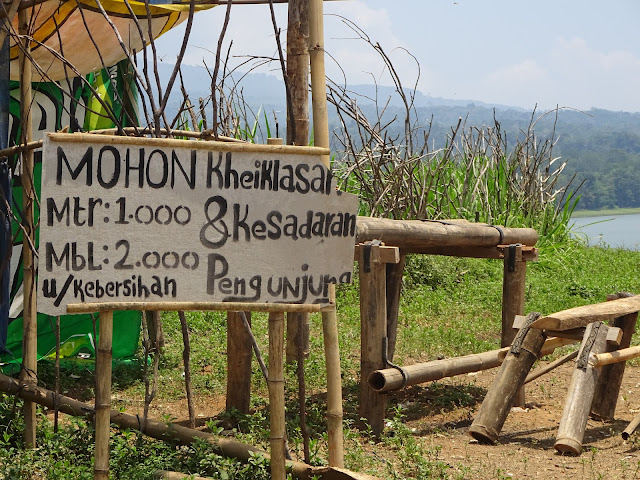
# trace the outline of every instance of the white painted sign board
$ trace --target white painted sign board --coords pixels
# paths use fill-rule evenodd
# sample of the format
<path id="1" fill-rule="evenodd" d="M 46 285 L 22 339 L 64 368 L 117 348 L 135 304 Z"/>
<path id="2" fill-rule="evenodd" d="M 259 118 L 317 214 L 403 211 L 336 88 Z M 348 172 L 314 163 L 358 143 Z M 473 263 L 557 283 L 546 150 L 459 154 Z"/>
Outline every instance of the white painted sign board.
<path id="1" fill-rule="evenodd" d="M 320 161 L 326 150 L 318 148 L 152 139 L 74 134 L 50 134 L 44 138 L 38 276 L 38 311 L 53 315 L 66 314 L 66 304 L 77 303 L 177 301 L 287 303 L 327 303 L 329 283 L 349 282 L 352 275 L 358 196 L 337 192 L 333 175 Z"/>

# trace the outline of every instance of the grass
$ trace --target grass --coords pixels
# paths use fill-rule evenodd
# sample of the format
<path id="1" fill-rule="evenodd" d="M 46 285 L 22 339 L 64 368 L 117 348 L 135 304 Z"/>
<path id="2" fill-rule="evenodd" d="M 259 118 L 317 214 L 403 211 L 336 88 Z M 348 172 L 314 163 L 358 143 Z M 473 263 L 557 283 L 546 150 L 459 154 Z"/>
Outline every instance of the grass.
<path id="1" fill-rule="evenodd" d="M 620 215 L 640 214 L 640 208 L 617 208 L 613 209 L 589 210 L 574 210 L 572 214 L 572 218 L 580 218 L 597 216 Z"/>
<path id="2" fill-rule="evenodd" d="M 405 275 L 395 362 L 402 364 L 480 352 L 499 347 L 503 262 L 494 260 L 414 256 L 409 258 Z M 346 458 L 347 468 L 388 478 L 405 479 L 464 478 L 465 463 L 452 465 L 440 457 L 438 444 L 427 443 L 407 426 L 405 418 L 416 418 L 480 404 L 484 391 L 470 383 L 454 385 L 444 381 L 416 387 L 411 391 L 419 394 L 423 402 L 406 407 L 408 393 L 392 395 L 389 403 L 388 426 L 379 444 L 355 426 L 360 421 L 357 411 L 360 330 L 357 281 L 352 285 L 342 285 L 337 290 L 344 393 Z M 574 306 L 603 301 L 607 294 L 619 291 L 640 292 L 640 252 L 593 247 L 568 242 L 560 246 L 548 246 L 542 249 L 539 261 L 528 264 L 525 310 L 550 313 Z M 0 478 L 28 479 L 35 470 L 41 472 L 41 478 L 91 478 L 91 429 L 82 421 L 67 422 L 58 434 L 54 434 L 47 420 L 41 415 L 39 446 L 37 453 L 21 450 L 21 426 L 12 398 L 4 397 L 0 409 Z M 139 437 L 136 433 L 113 430 L 112 468 L 117 478 L 148 479 L 154 469 L 165 468 L 222 478 L 268 478 L 268 467 L 257 460 L 255 465 L 244 466 L 218 456 L 203 444 L 181 447 Z M 194 312 L 187 315 L 191 333 L 193 386 L 197 397 L 224 393 L 226 381 L 226 335 L 224 314 Z M 305 364 L 308 393 L 306 407 L 312 442 L 312 464 L 325 464 L 327 459 L 324 362 L 320 318 L 311 317 L 311 357 Z M 233 429 L 227 432 L 246 442 L 268 449 L 268 414 L 266 385 L 254 360 L 252 415 L 223 415 L 209 423 L 211 429 L 219 434 L 221 424 L 231 424 Z M 163 319 L 167 348 L 160 362 L 160 380 L 155 403 L 175 402 L 184 397 L 182 374 L 182 341 L 177 314 L 165 313 Z M 143 363 L 118 373 L 114 393 L 116 408 L 131 409 L 144 398 Z M 297 412 L 295 369 L 291 365 L 286 369 L 287 431 L 294 458 L 302 452 Z M 265 356 L 267 352 L 266 321 L 265 315 L 254 315 L 252 322 L 257 340 Z M 86 370 L 75 381 L 87 385 L 85 396 L 91 396 L 92 373 Z M 50 387 L 54 376 L 44 367 L 42 380 Z M 73 387 L 68 378 L 63 381 L 63 389 Z"/>

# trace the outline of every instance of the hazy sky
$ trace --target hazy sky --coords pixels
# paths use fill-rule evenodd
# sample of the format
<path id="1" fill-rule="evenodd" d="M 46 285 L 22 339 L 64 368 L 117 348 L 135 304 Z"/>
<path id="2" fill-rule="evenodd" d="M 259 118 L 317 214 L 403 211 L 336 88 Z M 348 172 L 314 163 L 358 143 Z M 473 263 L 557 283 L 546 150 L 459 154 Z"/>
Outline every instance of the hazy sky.
<path id="1" fill-rule="evenodd" d="M 339 82 L 345 81 L 335 63 L 342 65 L 348 84 L 373 83 L 372 77 L 385 86 L 391 83 L 376 52 L 354 34 L 340 16 L 350 19 L 390 55 L 406 86 L 414 85 L 418 69 L 415 62 L 403 49 L 415 56 L 420 64 L 419 90 L 431 96 L 459 99 L 471 99 L 527 108 L 565 106 L 583 109 L 596 108 L 640 112 L 640 0 L 538 0 L 534 1 L 494 0 L 345 0 L 325 3 L 325 36 L 327 74 Z M 234 55 L 275 55 L 275 40 L 268 6 L 234 6 L 226 39 L 233 40 Z M 217 7 L 196 16 L 185 63 L 197 65 L 211 65 L 226 7 Z M 165 61 L 173 64 L 184 29 L 179 27 L 159 39 L 157 43 Z M 282 30 L 282 42 L 286 39 L 286 5 L 275 5 L 277 20 Z M 272 64 L 271 73 L 279 75 L 278 65 Z"/>

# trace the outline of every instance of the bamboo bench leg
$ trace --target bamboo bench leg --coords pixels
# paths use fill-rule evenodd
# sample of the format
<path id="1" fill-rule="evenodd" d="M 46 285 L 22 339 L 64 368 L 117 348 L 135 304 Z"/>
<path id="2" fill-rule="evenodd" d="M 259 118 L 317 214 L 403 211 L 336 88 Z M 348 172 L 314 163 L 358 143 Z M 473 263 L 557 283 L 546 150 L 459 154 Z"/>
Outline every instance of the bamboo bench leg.
<path id="1" fill-rule="evenodd" d="M 595 368 L 589 364 L 588 357 L 590 353 L 601 353 L 605 351 L 607 329 L 600 321 L 587 326 L 585 334 L 576 365 L 570 384 L 554 447 L 560 452 L 578 455 L 582 452 L 582 443 L 598 377 L 601 369 Z"/>
<path id="2" fill-rule="evenodd" d="M 513 327 L 514 320 L 516 315 L 522 315 L 524 312 L 524 306 L 526 283 L 526 271 L 527 267 L 522 255 L 522 245 L 514 244 L 505 249 L 503 281 L 502 320 L 502 324 L 501 347 L 510 346 L 517 332 Z M 525 392 L 523 386 L 516 394 L 513 401 L 513 406 L 525 406 Z"/>
<path id="3" fill-rule="evenodd" d="M 625 362 L 603 366 L 595 390 L 593 403 L 591 409 L 591 414 L 599 418 L 610 420 L 614 418 L 618 398 L 626 364 Z M 606 348 L 608 352 L 626 348 L 630 346 L 633 333 L 635 332 L 638 316 L 638 312 L 631 314 L 619 317 L 610 322 L 610 326 L 621 328 L 623 333 L 622 340 L 618 346 L 608 344 Z M 625 294 L 616 294 L 610 299 L 624 298 Z"/>
<path id="4" fill-rule="evenodd" d="M 469 430 L 469 434 L 475 439 L 482 443 L 492 443 L 496 441 L 511 408 L 516 394 L 520 390 L 529 371 L 539 355 L 545 340 L 545 336 L 542 330 L 529 328 L 524 337 L 518 353 L 509 352 L 505 358 L 499 371 L 488 391 L 486 396 Z"/>
<path id="5" fill-rule="evenodd" d="M 359 263 L 360 291 L 361 337 L 360 389 L 359 394 L 359 416 L 366 419 L 375 436 L 379 436 L 383 432 L 386 404 L 386 397 L 370 389 L 367 380 L 370 374 L 375 371 L 386 367 L 383 361 L 383 340 L 387 334 L 386 285 L 386 265 L 380 262 L 368 261 L 369 269 L 365 268 L 364 249 L 361 249 Z M 373 250 L 379 247 L 372 246 L 371 257 L 375 256 Z"/>

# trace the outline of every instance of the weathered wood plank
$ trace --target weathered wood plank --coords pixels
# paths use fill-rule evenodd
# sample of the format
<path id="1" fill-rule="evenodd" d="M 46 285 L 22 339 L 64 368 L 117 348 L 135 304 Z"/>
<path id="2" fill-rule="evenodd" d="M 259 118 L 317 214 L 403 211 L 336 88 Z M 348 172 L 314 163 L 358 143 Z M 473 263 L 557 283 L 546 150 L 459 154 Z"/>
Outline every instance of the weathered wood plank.
<path id="1" fill-rule="evenodd" d="M 594 322 L 607 322 L 619 317 L 640 311 L 640 296 L 636 295 L 631 297 L 618 299 L 606 302 L 588 305 L 573 308 L 542 317 L 535 322 L 532 327 L 542 329 L 565 330 L 582 327 Z"/>

